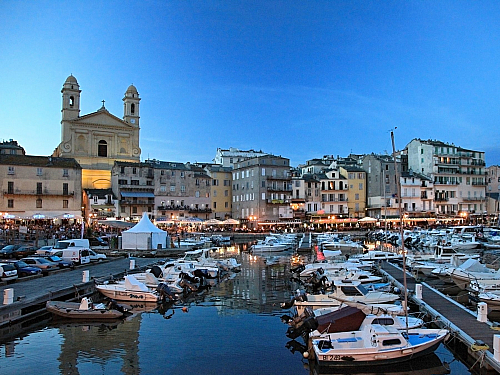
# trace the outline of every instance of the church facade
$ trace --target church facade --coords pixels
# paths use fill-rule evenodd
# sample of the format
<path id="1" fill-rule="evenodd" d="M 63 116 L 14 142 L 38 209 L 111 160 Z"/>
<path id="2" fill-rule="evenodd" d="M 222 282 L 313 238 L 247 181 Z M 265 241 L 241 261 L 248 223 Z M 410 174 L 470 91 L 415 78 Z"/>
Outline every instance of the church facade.
<path id="1" fill-rule="evenodd" d="M 53 153 L 54 157 L 75 158 L 82 167 L 82 188 L 87 189 L 106 189 L 111 187 L 111 170 L 115 161 L 140 162 L 141 150 L 139 146 L 140 118 L 139 114 L 140 98 L 136 86 L 130 85 L 126 91 L 123 99 L 124 105 L 124 111 L 122 119 L 110 113 L 103 104 L 101 108 L 95 112 L 80 116 L 80 104 L 81 92 L 79 84 L 74 76 L 70 75 L 64 83 L 61 91 L 62 97 L 61 141 Z"/>

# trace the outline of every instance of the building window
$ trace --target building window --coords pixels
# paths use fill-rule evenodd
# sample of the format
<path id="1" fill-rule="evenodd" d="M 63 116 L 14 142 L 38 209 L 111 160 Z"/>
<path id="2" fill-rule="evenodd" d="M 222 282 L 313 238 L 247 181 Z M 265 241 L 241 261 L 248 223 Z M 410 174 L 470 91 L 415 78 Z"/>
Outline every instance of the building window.
<path id="1" fill-rule="evenodd" d="M 186 190 L 186 189 L 185 185 L 181 185 L 181 192 L 185 192 Z"/>
<path id="2" fill-rule="evenodd" d="M 69 195 L 68 183 L 63 183 L 63 195 Z M 97 198 L 96 196 L 95 198 Z"/>
<path id="3" fill-rule="evenodd" d="M 137 174 L 137 169 L 138 168 L 134 167 L 132 169 L 132 174 Z"/>
<path id="4" fill-rule="evenodd" d="M 174 177 L 175 177 L 175 171 L 172 170 L 171 172 L 171 176 Z"/>
<path id="5" fill-rule="evenodd" d="M 67 200 L 63 200 L 63 208 L 68 208 L 68 205 L 69 201 Z"/>
<path id="6" fill-rule="evenodd" d="M 68 177 L 69 175 L 68 169 L 63 169 L 63 177 Z"/>
<path id="7" fill-rule="evenodd" d="M 14 208 L 14 201 L 13 199 L 9 199 L 8 202 L 8 208 Z"/>
<path id="8" fill-rule="evenodd" d="M 119 185 L 127 185 L 127 180 L 119 179 L 118 182 Z"/>
<path id="9" fill-rule="evenodd" d="M 185 173 L 184 172 L 180 172 L 180 177 L 183 178 L 185 177 Z"/>
<path id="10" fill-rule="evenodd" d="M 196 191 L 195 193 L 195 197 L 198 198 L 200 197 L 200 191 Z"/>
<path id="11" fill-rule="evenodd" d="M 15 168 L 13 166 L 9 166 L 8 169 L 8 174 L 10 175 L 14 175 L 15 173 Z"/>
<path id="12" fill-rule="evenodd" d="M 36 208 L 42 208 L 42 199 L 38 198 L 36 201 Z"/>
<path id="13" fill-rule="evenodd" d="M 98 156 L 101 157 L 107 157 L 107 142 L 103 140 L 100 140 L 98 143 Z"/>
<path id="14" fill-rule="evenodd" d="M 175 192 L 175 185 L 171 185 L 170 188 L 170 190 L 171 192 Z"/>
<path id="15" fill-rule="evenodd" d="M 133 214 L 137 214 L 137 207 L 133 206 L 135 207 L 132 207 L 132 212 Z"/>
<path id="16" fill-rule="evenodd" d="M 42 183 L 37 183 L 36 188 L 36 194 L 41 195 L 42 193 Z"/>
<path id="17" fill-rule="evenodd" d="M 139 185 L 139 180 L 131 180 L 131 185 Z"/>
<path id="18" fill-rule="evenodd" d="M 135 105 L 133 102 L 131 105 L 131 114 L 134 115 L 135 113 Z"/>
<path id="19" fill-rule="evenodd" d="M 37 176 L 42 176 L 43 172 L 43 168 L 38 167 L 37 170 Z"/>
<path id="20" fill-rule="evenodd" d="M 12 181 L 8 181 L 8 189 L 7 193 L 10 194 L 14 194 L 14 182 Z"/>

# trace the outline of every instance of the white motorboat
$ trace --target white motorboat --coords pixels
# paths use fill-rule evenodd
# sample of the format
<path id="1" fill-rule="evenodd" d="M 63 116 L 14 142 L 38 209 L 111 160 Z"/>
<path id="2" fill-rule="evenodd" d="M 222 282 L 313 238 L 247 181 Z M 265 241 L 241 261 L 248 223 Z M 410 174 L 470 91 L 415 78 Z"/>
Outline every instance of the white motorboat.
<path id="1" fill-rule="evenodd" d="M 436 329 L 416 328 L 402 331 L 394 327 L 377 324 L 369 324 L 357 330 L 325 334 L 312 339 L 312 348 L 317 364 L 340 367 L 348 367 L 367 366 L 402 362 L 434 352 L 439 345 L 446 340 L 449 335 L 449 331 L 445 329 Z"/>
<path id="2" fill-rule="evenodd" d="M 360 283 L 360 281 L 340 280 L 335 280 L 332 293 L 322 294 L 317 295 L 313 294 L 300 294 L 293 297 L 290 302 L 280 305 L 284 308 L 289 308 L 295 305 L 296 311 L 296 315 L 300 316 L 304 312 L 305 308 L 309 307 L 314 310 L 320 308 L 336 306 L 341 305 L 343 301 L 354 302 L 360 302 L 366 304 L 392 304 L 399 299 L 399 295 L 375 290 L 370 290 Z"/>
<path id="3" fill-rule="evenodd" d="M 453 268 L 448 271 L 449 276 L 452 280 L 459 288 L 463 290 L 467 288 L 472 280 L 476 281 L 485 280 L 495 280 L 500 283 L 500 270 L 497 270 L 489 268 L 478 260 L 474 259 L 469 259 L 461 265 Z"/>
<path id="4" fill-rule="evenodd" d="M 266 237 L 266 239 L 264 240 L 260 240 L 250 248 L 254 252 L 280 252 L 285 251 L 289 249 L 289 247 L 287 244 L 283 244 L 279 242 L 279 240 L 275 237 Z"/>
<path id="5" fill-rule="evenodd" d="M 106 297 L 119 301 L 157 302 L 161 300 L 160 294 L 155 291 L 151 291 L 145 284 L 140 282 L 132 275 L 126 275 L 123 282 L 97 284 L 96 289 Z"/>

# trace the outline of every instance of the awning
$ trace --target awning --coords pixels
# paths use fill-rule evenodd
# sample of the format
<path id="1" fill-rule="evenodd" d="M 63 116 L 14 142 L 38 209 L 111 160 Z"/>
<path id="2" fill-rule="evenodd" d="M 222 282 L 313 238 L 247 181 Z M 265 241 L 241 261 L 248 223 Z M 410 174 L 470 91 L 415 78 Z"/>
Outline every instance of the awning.
<path id="1" fill-rule="evenodd" d="M 153 198 L 155 197 L 153 192 L 121 192 L 121 196 L 124 197 L 134 197 L 149 198 Z"/>

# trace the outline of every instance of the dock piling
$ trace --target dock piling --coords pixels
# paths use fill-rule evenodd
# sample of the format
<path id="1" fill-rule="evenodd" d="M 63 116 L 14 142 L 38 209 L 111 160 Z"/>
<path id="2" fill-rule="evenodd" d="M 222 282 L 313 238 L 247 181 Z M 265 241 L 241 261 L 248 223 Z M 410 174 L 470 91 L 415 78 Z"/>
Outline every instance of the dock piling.
<path id="1" fill-rule="evenodd" d="M 483 323 L 487 322 L 488 318 L 487 317 L 487 304 L 484 302 L 479 302 L 477 308 L 478 310 L 477 319 L 479 322 L 483 322 Z"/>
<path id="2" fill-rule="evenodd" d="M 14 289 L 12 288 L 8 288 L 4 290 L 4 295 L 3 304 L 6 305 L 12 304 L 14 299 Z"/>
<path id="3" fill-rule="evenodd" d="M 82 282 L 84 283 L 89 282 L 89 270 L 84 270 L 82 273 Z"/>

